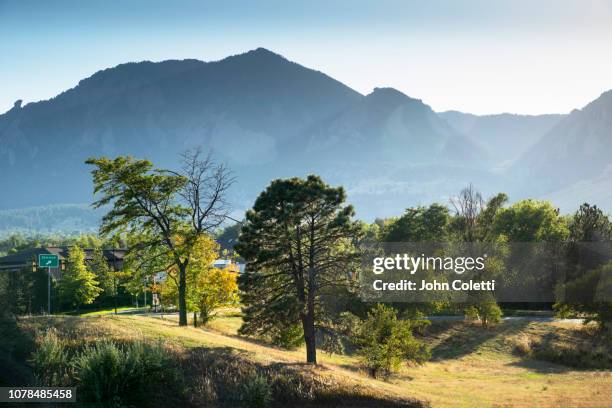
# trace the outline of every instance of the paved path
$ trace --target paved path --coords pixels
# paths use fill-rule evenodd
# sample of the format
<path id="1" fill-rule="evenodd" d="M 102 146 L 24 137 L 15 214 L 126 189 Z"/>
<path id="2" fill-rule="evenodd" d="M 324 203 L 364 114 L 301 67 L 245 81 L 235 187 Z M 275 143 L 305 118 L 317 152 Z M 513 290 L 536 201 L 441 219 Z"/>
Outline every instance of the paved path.
<path id="1" fill-rule="evenodd" d="M 578 323 L 583 323 L 584 319 L 576 318 L 567 319 L 565 318 L 558 318 L 550 316 L 545 317 L 541 316 L 510 316 L 506 317 L 502 317 L 502 321 L 524 321 L 547 322 L 555 322 Z M 458 321 L 466 319 L 462 316 L 431 316 L 426 318 L 430 320 L 455 321 Z"/>
<path id="2" fill-rule="evenodd" d="M 568 319 L 564 318 L 558 318 L 551 316 L 509 316 L 505 317 L 502 317 L 502 321 L 523 321 L 546 322 L 580 323 L 584 323 L 584 319 L 576 318 L 572 318 Z M 162 317 L 179 315 L 177 311 L 173 312 L 155 313 L 138 309 L 129 309 L 118 311 L 118 314 L 141 315 L 152 317 Z M 461 321 L 466 318 L 463 316 L 430 316 L 426 319 L 441 321 Z"/>

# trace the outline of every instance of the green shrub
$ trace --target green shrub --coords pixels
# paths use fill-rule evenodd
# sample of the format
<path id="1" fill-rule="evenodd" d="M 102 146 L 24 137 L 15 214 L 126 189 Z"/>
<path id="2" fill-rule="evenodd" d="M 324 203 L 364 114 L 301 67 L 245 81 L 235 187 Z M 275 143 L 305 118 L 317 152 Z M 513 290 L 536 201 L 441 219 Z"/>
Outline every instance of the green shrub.
<path id="1" fill-rule="evenodd" d="M 65 344 L 58 336 L 54 328 L 49 330 L 38 336 L 36 340 L 36 347 L 29 361 L 34 371 L 37 382 L 41 385 L 48 386 L 63 386 L 68 385 L 70 370 L 68 351 Z"/>
<path id="2" fill-rule="evenodd" d="M 494 300 L 485 300 L 478 304 L 472 305 L 466 308 L 464 312 L 467 317 L 480 320 L 483 326 L 487 326 L 491 324 L 496 324 L 500 322 L 502 315 L 502 311 Z"/>
<path id="3" fill-rule="evenodd" d="M 248 408 L 266 408 L 270 406 L 272 401 L 272 392 L 270 384 L 265 376 L 259 374 L 255 374 L 247 378 L 243 386 L 241 399 L 244 406 Z"/>
<path id="4" fill-rule="evenodd" d="M 387 376 L 391 373 L 398 370 L 403 362 L 408 361 L 420 364 L 429 359 L 431 354 L 427 346 L 421 343 L 414 338 L 412 331 L 411 321 L 398 319 L 396 310 L 385 305 L 379 304 L 368 314 L 367 318 L 359 327 L 355 340 L 359 348 L 358 352 L 361 356 L 364 366 L 368 369 L 371 376 L 376 377 L 380 375 Z"/>
<path id="5" fill-rule="evenodd" d="M 167 392 L 174 392 L 174 387 L 178 386 L 178 373 L 167 353 L 160 345 L 153 346 L 140 342 L 129 343 L 122 347 L 112 342 L 105 341 L 94 345 L 86 347 L 75 359 L 74 363 L 75 377 L 77 381 L 80 399 L 84 402 L 95 403 L 106 406 L 119 406 L 140 405 L 146 401 L 151 405 L 156 405 L 150 393 L 158 385 L 165 388 Z"/>
<path id="6" fill-rule="evenodd" d="M 303 329 L 301 324 L 297 324 L 284 327 L 280 327 L 276 330 L 271 333 L 271 342 L 275 345 L 281 347 L 285 349 L 292 350 L 297 348 L 301 346 L 304 342 Z"/>

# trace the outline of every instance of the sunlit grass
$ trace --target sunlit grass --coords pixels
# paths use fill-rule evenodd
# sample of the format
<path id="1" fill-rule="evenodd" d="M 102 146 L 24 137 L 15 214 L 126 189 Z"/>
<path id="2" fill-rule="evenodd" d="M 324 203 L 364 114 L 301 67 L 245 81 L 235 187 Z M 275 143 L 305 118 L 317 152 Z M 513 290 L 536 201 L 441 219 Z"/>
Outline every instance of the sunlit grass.
<path id="1" fill-rule="evenodd" d="M 102 315 L 115 314 L 115 308 L 109 308 L 77 314 L 77 316 L 84 317 L 98 316 Z M 133 311 L 135 312 L 140 311 L 144 311 L 148 310 L 148 307 L 143 307 L 137 308 L 128 306 L 126 307 L 117 307 L 117 312 Z"/>
<path id="2" fill-rule="evenodd" d="M 360 385 L 381 394 L 405 398 L 414 397 L 430 401 L 434 407 L 513 406 L 564 407 L 568 406 L 609 407 L 612 385 L 612 373 L 608 371 L 574 370 L 563 366 L 518 356 L 513 352 L 515 339 L 521 336 L 540 338 L 553 334 L 570 345 L 577 331 L 583 330 L 582 326 L 572 323 L 556 323 L 507 321 L 494 328 L 486 329 L 465 322 L 435 323 L 424 340 L 433 348 L 433 360 L 422 366 L 407 367 L 386 382 L 369 378 L 360 368 L 359 357 L 352 355 L 329 355 L 319 351 L 320 366 L 316 371 L 337 381 Z M 37 326 L 53 324 L 74 332 L 74 336 L 97 338 L 108 337 L 138 339 L 161 339 L 178 347 L 190 348 L 197 347 L 231 349 L 246 356 L 252 361 L 262 364 L 299 364 L 305 361 L 304 348 L 289 351 L 236 335 L 242 320 L 235 310 L 223 313 L 204 328 L 178 327 L 175 315 L 168 315 L 164 318 L 133 315 L 105 316 L 87 319 L 68 317 L 52 319 L 37 318 L 29 319 L 32 323 L 38 319 Z"/>

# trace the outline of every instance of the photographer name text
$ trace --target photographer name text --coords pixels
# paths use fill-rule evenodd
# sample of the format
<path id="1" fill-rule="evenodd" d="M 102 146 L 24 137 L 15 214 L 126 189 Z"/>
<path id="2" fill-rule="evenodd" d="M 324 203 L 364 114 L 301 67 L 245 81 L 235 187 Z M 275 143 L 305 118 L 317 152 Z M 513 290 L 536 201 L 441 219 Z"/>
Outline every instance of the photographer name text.
<path id="1" fill-rule="evenodd" d="M 379 291 L 495 291 L 495 280 L 481 281 L 468 280 L 470 281 L 454 280 L 451 282 L 442 282 L 435 280 L 431 281 L 421 280 L 421 282 L 409 280 L 402 280 L 394 282 L 386 282 L 382 280 L 375 280 L 372 285 L 374 290 Z"/>

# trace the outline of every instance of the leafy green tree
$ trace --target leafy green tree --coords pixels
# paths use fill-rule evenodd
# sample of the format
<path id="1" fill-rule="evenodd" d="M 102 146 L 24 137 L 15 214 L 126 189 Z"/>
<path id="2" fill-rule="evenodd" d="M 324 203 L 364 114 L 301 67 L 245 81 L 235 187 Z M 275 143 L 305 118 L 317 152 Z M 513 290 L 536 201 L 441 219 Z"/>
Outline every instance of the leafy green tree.
<path id="1" fill-rule="evenodd" d="M 612 224 L 607 216 L 596 206 L 591 206 L 585 202 L 579 209 L 569 220 L 569 242 L 567 246 L 567 259 L 569 266 L 567 273 L 569 279 L 574 278 L 579 276 L 583 273 L 597 268 L 611 260 L 609 252 L 602 247 L 601 243 L 607 243 L 611 241 L 612 237 Z"/>
<path id="2" fill-rule="evenodd" d="M 27 267 L 20 270 L 8 272 L 4 271 L 0 271 L 0 307 L 3 312 L 19 315 L 43 312 L 47 310 L 47 283 L 48 277 L 46 269 L 40 269 L 33 271 L 31 267 Z M 52 293 L 56 282 L 52 279 Z"/>
<path id="3" fill-rule="evenodd" d="M 93 204 L 97 208 L 112 205 L 112 209 L 103 218 L 100 230 L 102 234 L 107 235 L 124 231 L 136 232 L 146 239 L 138 243 L 132 250 L 153 253 L 157 256 L 171 259 L 178 272 L 178 291 L 179 325 L 183 326 L 187 325 L 187 272 L 193 249 L 201 236 L 211 233 L 225 220 L 228 210 L 223 196 L 233 181 L 224 165 L 217 165 L 208 158 L 201 159 L 201 151 L 195 150 L 184 154 L 181 173 L 154 168 L 152 163 L 146 160 L 136 160 L 130 157 L 118 157 L 112 160 L 104 157 L 87 159 L 87 163 L 96 167 L 92 172 L 94 184 L 94 192 L 102 196 Z"/>
<path id="4" fill-rule="evenodd" d="M 508 201 L 508 196 L 504 193 L 499 193 L 487 201 L 482 211 L 478 214 L 476 238 L 478 241 L 487 242 L 497 241 L 497 237 L 495 233 L 494 228 L 496 218 Z"/>
<path id="5" fill-rule="evenodd" d="M 560 216 L 558 209 L 553 207 L 550 202 L 527 199 L 518 202 L 507 208 L 501 209 L 494 220 L 493 231 L 498 235 L 503 235 L 507 238 L 508 242 L 560 242 L 566 239 L 569 234 L 568 226 L 564 218 Z"/>
<path id="6" fill-rule="evenodd" d="M 114 313 L 117 314 L 118 304 L 120 291 L 125 288 L 130 280 L 133 276 L 132 271 L 125 267 L 120 270 L 110 270 L 110 279 L 111 283 L 110 292 L 108 292 L 109 296 L 112 296 L 113 298 Z"/>
<path id="7" fill-rule="evenodd" d="M 355 284 L 355 275 L 358 265 L 358 252 L 353 244 L 361 233 L 360 225 L 352 220 L 354 213 L 352 206 L 343 206 L 345 193 L 342 187 L 335 188 L 326 184 L 317 176 L 312 175 L 305 179 L 296 178 L 273 181 L 257 199 L 253 208 L 248 211 L 236 250 L 247 262 L 247 272 L 242 275 L 239 283 L 242 293 L 244 319 L 241 334 L 263 334 L 280 326 L 290 327 L 301 322 L 306 345 L 307 363 L 316 363 L 316 333 L 328 320 L 327 315 L 330 311 L 326 306 L 325 297 L 333 297 L 338 288 L 346 288 Z"/>
<path id="8" fill-rule="evenodd" d="M 0 256 L 4 256 L 6 254 L 15 252 L 20 249 L 27 247 L 32 240 L 28 238 L 21 234 L 12 234 L 4 239 L 0 240 Z"/>
<path id="9" fill-rule="evenodd" d="M 69 249 L 66 269 L 62 275 L 59 285 L 60 295 L 62 299 L 79 310 L 80 305 L 91 304 L 102 291 L 99 287 L 95 274 L 88 269 L 85 263 L 85 255 L 83 251 L 79 246 L 75 245 Z"/>
<path id="10" fill-rule="evenodd" d="M 466 308 L 465 313 L 467 317 L 480 320 L 483 326 L 486 327 L 491 324 L 495 324 L 501 322 L 502 312 L 495 299 L 490 296 L 481 296 L 483 297 Z"/>
<path id="11" fill-rule="evenodd" d="M 586 271 L 580 276 L 570 281 L 559 287 L 560 294 L 558 296 L 563 300 L 556 303 L 555 308 L 561 317 L 568 317 L 574 314 L 579 314 L 585 317 L 585 324 L 592 322 L 597 322 L 600 330 L 605 331 L 612 332 L 612 261 L 596 269 Z"/>
<path id="12" fill-rule="evenodd" d="M 451 219 L 448 207 L 435 203 L 428 206 L 409 207 L 400 217 L 384 220 L 377 220 L 369 229 L 379 230 L 378 235 L 380 243 L 418 243 L 427 242 L 432 244 L 426 246 L 431 250 L 434 244 L 447 242 L 449 238 L 449 228 Z M 392 305 L 403 314 L 415 314 L 424 313 L 428 314 L 437 311 L 446 304 L 442 301 L 433 301 L 429 302 L 417 302 L 413 303 L 403 302 Z M 433 273 L 429 271 L 420 271 L 422 279 L 433 278 Z M 371 240 L 363 242 L 368 251 L 377 247 Z M 380 251 L 385 252 L 385 246 L 381 245 Z M 372 234 L 367 232 L 365 238 L 369 238 Z"/>
<path id="13" fill-rule="evenodd" d="M 361 323 L 353 339 L 358 347 L 358 352 L 362 359 L 364 366 L 369 370 L 371 377 L 386 376 L 400 368 L 401 364 L 407 361 L 422 364 L 430 358 L 431 354 L 427 346 L 414 338 L 411 321 L 398 319 L 396 310 L 383 304 L 377 304 L 368 314 L 367 318 Z"/>
<path id="14" fill-rule="evenodd" d="M 197 305 L 202 324 L 208 323 L 211 319 L 215 317 L 215 311 L 221 307 L 235 305 L 238 301 L 237 273 L 227 268 L 222 269 L 218 268 L 213 268 L 200 275 L 196 285 L 197 289 Z"/>
<path id="15" fill-rule="evenodd" d="M 424 241 L 437 242 L 445 242 L 447 235 L 447 229 L 450 218 L 448 208 L 439 204 L 435 203 L 427 207 L 414 207 L 408 208 L 402 216 L 385 227 L 383 234 L 382 240 L 386 242 L 420 242 Z"/>
<path id="16" fill-rule="evenodd" d="M 558 279 L 559 269 L 558 263 L 564 256 L 562 243 L 567 240 L 569 233 L 567 221 L 550 202 L 529 199 L 517 202 L 506 208 L 502 208 L 495 217 L 492 228 L 493 234 L 498 239 L 507 241 L 510 249 L 506 262 L 505 272 L 500 278 L 500 284 L 510 283 L 515 291 L 537 291 L 543 298 L 553 293 Z"/>
<path id="17" fill-rule="evenodd" d="M 80 246 L 82 248 L 101 248 L 103 244 L 101 239 L 97 235 L 91 234 L 83 234 L 74 238 L 72 244 Z"/>
<path id="18" fill-rule="evenodd" d="M 504 269 L 505 251 L 503 250 L 505 239 L 500 240 L 498 236 L 494 231 L 494 225 L 495 221 L 508 199 L 507 194 L 499 193 L 486 202 L 480 193 L 471 184 L 450 201 L 456 213 L 451 223 L 452 236 L 459 242 L 484 243 L 482 247 L 486 246 L 489 253 L 486 261 L 484 270 L 479 272 L 474 278 L 478 280 L 490 280 L 501 274 Z M 474 291 L 468 294 L 468 300 L 465 305 L 464 312 L 466 316 L 479 319 L 483 326 L 498 322 L 501 318 L 502 312 L 492 294 Z"/>
<path id="19" fill-rule="evenodd" d="M 206 324 L 215 316 L 215 310 L 221 307 L 233 305 L 238 301 L 237 270 L 233 271 L 228 268 L 220 269 L 212 265 L 219 251 L 219 245 L 210 236 L 202 236 L 194 246 L 190 263 L 187 272 L 187 311 L 200 313 L 201 323 Z M 178 276 L 175 266 L 166 271 L 167 281 L 162 285 L 163 291 L 162 295 L 165 301 L 176 301 L 178 297 Z"/>
<path id="20" fill-rule="evenodd" d="M 568 316 L 574 314 L 581 314 L 585 316 L 585 323 L 596 321 L 602 330 L 610 330 L 612 326 L 612 299 L 609 294 L 612 293 L 612 260 L 610 256 L 609 243 L 612 236 L 612 224 L 607 216 L 597 207 L 584 203 L 569 221 L 569 241 L 567 245 L 567 258 L 566 280 L 557 287 L 557 302 L 554 306 L 560 316 Z"/>

